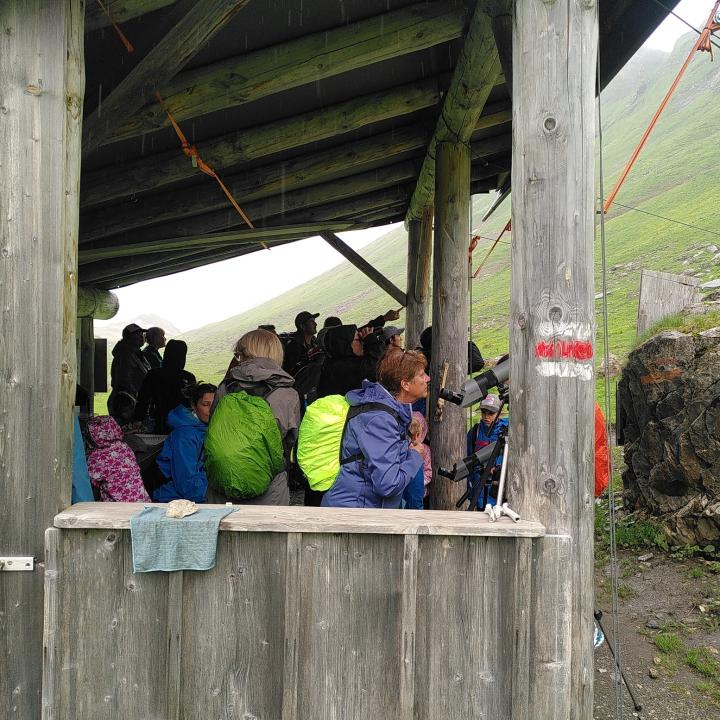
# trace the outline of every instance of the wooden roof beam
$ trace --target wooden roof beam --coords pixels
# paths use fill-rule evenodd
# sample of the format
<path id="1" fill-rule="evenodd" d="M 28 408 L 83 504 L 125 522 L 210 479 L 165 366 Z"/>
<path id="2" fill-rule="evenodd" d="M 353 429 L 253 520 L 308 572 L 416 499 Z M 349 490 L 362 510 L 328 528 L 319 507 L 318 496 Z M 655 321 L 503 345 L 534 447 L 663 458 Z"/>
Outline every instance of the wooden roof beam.
<path id="1" fill-rule="evenodd" d="M 401 307 L 407 306 L 407 298 L 406 293 L 401 290 L 352 248 L 333 232 L 327 231 L 320 233 L 320 236 L 332 247 L 355 267 L 363 273 L 377 285 L 399 303 Z"/>
<path id="2" fill-rule="evenodd" d="M 461 0 L 436 0 L 417 4 L 331 30 L 317 33 L 181 73 L 161 88 L 163 96 L 178 122 L 240 105 L 260 98 L 389 59 L 428 48 L 461 37 L 467 18 L 467 7 Z M 156 103 L 147 106 L 121 126 L 109 141 L 115 141 L 152 132 L 167 125 L 166 112 Z"/>
<path id="3" fill-rule="evenodd" d="M 353 98 L 347 101 L 317 110 L 244 129 L 204 141 L 198 146 L 204 161 L 218 171 L 280 152 L 346 133 L 371 124 L 406 115 L 436 105 L 440 98 L 440 82 L 438 78 L 431 78 L 398 87 Z M 134 195 L 154 190 L 196 176 L 198 171 L 178 147 L 169 151 L 141 158 L 118 167 L 112 166 L 93 171 L 84 179 L 82 203 L 84 207 L 126 196 L 130 189 Z"/>
<path id="4" fill-rule="evenodd" d="M 88 0 L 86 4 L 85 17 L 85 33 L 111 26 L 113 21 L 120 24 L 154 11 L 174 4 L 177 0 L 104 0 L 103 5 L 110 8 L 112 21 L 98 0 Z"/>
<path id="5" fill-rule="evenodd" d="M 391 161 L 393 157 L 419 151 L 428 146 L 430 131 L 423 125 L 412 125 L 339 147 L 334 147 L 284 162 L 280 162 L 225 177 L 224 182 L 243 207 L 254 200 L 292 191 L 351 174 L 353 169 L 385 161 Z M 229 207 L 226 197 L 210 179 L 203 178 L 203 185 L 195 185 L 135 199 L 130 204 L 99 208 L 81 216 L 80 244 L 102 237 L 118 234 L 133 229 Z M 472 148 L 477 156 L 490 155 L 506 149 L 510 135 L 480 141 Z M 510 111 L 506 103 L 489 109 L 497 111 L 480 118 L 476 128 L 487 127 L 510 120 Z"/>
<path id="6" fill-rule="evenodd" d="M 309 187 L 259 200 L 243 205 L 243 209 L 256 225 L 263 219 L 341 200 L 413 180 L 416 176 L 419 165 L 418 161 L 408 160 L 359 174 L 315 185 Z M 83 243 L 82 249 L 97 249 L 117 245 L 117 236 L 106 237 Z M 151 226 L 136 233 L 128 233 L 135 243 L 140 242 L 154 234 Z"/>
<path id="7" fill-rule="evenodd" d="M 489 17 L 484 11 L 484 3 L 478 3 L 467 32 L 462 52 L 454 71 L 452 80 L 433 137 L 430 142 L 405 221 L 420 219 L 425 207 L 433 204 L 435 173 L 435 151 L 437 143 L 443 141 L 468 142 L 485 105 L 490 92 L 500 73 L 500 62 Z"/>
<path id="8" fill-rule="evenodd" d="M 153 101 L 155 91 L 170 81 L 201 48 L 218 32 L 227 25 L 236 14 L 249 0 L 185 0 L 174 11 L 181 16 L 167 33 L 132 70 L 83 123 L 83 156 L 86 156 L 105 143 L 118 127 L 147 103 Z"/>
<path id="9" fill-rule="evenodd" d="M 133 257 L 158 252 L 165 252 L 175 250 L 200 249 L 242 244 L 258 244 L 260 247 L 262 242 L 280 237 L 291 237 L 295 238 L 312 236 L 316 234 L 327 226 L 323 225 L 291 226 L 252 228 L 245 228 L 223 233 L 211 233 L 190 238 L 185 237 L 161 240 L 154 243 L 136 243 L 124 246 L 113 246 L 100 249 L 83 250 L 79 252 L 79 264 L 120 257 Z"/>

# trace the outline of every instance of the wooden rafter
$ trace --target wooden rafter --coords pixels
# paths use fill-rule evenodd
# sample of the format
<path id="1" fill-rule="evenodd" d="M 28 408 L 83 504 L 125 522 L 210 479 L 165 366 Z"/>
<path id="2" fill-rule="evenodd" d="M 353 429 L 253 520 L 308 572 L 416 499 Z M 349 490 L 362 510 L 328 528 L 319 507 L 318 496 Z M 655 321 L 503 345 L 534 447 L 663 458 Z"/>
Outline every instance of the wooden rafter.
<path id="1" fill-rule="evenodd" d="M 340 135 L 377 122 L 406 115 L 436 105 L 440 97 L 440 82 L 433 78 L 362 96 L 318 110 L 248 128 L 204 141 L 198 145 L 204 161 L 217 170 L 234 166 L 307 144 Z M 159 189 L 166 185 L 191 178 L 198 173 L 182 152 L 173 150 L 140 158 L 116 168 L 111 166 L 90 173 L 86 182 L 87 187 L 98 187 L 93 196 L 111 200 L 126 192 L 130 185 L 136 193 Z"/>
<path id="2" fill-rule="evenodd" d="M 332 247 L 353 265 L 367 276 L 377 285 L 386 292 L 404 308 L 407 304 L 407 299 L 406 294 L 367 261 L 333 232 L 327 231 L 320 233 L 320 236 Z"/>
<path id="3" fill-rule="evenodd" d="M 362 171 L 366 167 L 382 162 L 392 162 L 392 158 L 420 152 L 426 147 L 430 137 L 430 131 L 422 125 L 412 125 L 349 144 L 341 150 L 335 147 L 283 162 L 257 168 L 226 177 L 225 182 L 235 196 L 246 204 L 260 199 L 288 193 Z M 100 208 L 82 216 L 80 243 L 149 225 L 204 214 L 227 207 L 227 201 L 212 183 L 201 185 L 136 198 L 131 204 Z M 491 156 L 509 149 L 509 136 L 500 136 L 478 141 L 473 147 L 475 157 Z M 486 127 L 493 123 L 510 121 L 510 111 L 504 104 L 490 115 L 481 117 L 477 127 Z M 248 209 L 252 218 L 254 210 Z"/>
<path id="4" fill-rule="evenodd" d="M 490 20 L 485 12 L 483 3 L 478 3 L 465 38 L 462 52 L 454 71 L 452 81 L 444 102 L 433 137 L 430 142 L 409 208 L 406 220 L 421 218 L 424 208 L 432 204 L 435 178 L 435 150 L 438 142 L 447 141 L 462 143 L 468 142 L 500 72 L 500 63 Z"/>
<path id="5" fill-rule="evenodd" d="M 436 0 L 421 3 L 324 32 L 317 33 L 179 74 L 160 90 L 178 122 L 243 104 L 276 93 L 446 42 L 462 35 L 467 17 L 467 7 L 457 0 Z M 120 127 L 110 140 L 116 140 L 133 137 L 159 129 L 167 124 L 165 113 L 156 103 L 147 106 Z"/>
<path id="6" fill-rule="evenodd" d="M 118 85 L 103 102 L 83 123 L 83 155 L 87 156 L 111 137 L 115 130 L 144 105 L 151 100 L 155 91 L 169 82 L 202 47 L 219 31 L 226 26 L 239 10 L 247 4 L 249 0 L 185 0 L 176 10 L 183 13 L 178 21 Z"/>
<path id="7" fill-rule="evenodd" d="M 85 21 L 85 33 L 110 26 L 112 22 L 123 23 L 153 11 L 158 10 L 173 4 L 177 0 L 102 0 L 102 4 L 96 0 L 86 0 Z M 106 10 L 110 9 L 110 15 Z"/>

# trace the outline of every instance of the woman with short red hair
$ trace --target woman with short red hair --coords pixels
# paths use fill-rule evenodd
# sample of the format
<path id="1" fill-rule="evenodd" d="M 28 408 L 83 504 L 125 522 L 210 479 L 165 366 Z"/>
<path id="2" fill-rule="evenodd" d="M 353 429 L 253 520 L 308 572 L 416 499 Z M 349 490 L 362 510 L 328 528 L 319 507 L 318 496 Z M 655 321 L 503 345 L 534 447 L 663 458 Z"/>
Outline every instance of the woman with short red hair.
<path id="1" fill-rule="evenodd" d="M 341 470 L 333 486 L 324 496 L 322 505 L 328 507 L 399 508 L 404 490 L 423 465 L 424 447 L 422 443 L 408 441 L 408 428 L 412 418 L 412 403 L 427 396 L 429 378 L 425 371 L 426 359 L 420 352 L 390 349 L 379 363 L 377 371 L 378 382 L 363 381 L 362 389 L 349 391 L 346 397 L 351 406 L 345 428 L 341 448 Z"/>

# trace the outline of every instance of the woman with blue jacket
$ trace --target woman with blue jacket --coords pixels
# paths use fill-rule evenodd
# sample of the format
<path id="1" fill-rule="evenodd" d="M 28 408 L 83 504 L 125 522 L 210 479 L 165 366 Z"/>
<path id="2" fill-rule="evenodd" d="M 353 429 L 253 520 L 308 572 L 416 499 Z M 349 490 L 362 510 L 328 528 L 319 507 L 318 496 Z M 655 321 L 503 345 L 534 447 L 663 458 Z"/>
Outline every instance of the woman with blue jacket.
<path id="1" fill-rule="evenodd" d="M 411 403 L 426 396 L 429 378 L 425 371 L 426 358 L 419 352 L 391 348 L 381 360 L 377 370 L 378 382 L 363 381 L 362 389 L 351 391 L 346 395 L 350 408 L 341 446 L 341 469 L 334 484 L 323 498 L 322 507 L 399 508 L 404 489 L 422 467 L 425 448 L 421 442 L 409 442 L 407 431 L 412 418 Z"/>
<path id="2" fill-rule="evenodd" d="M 191 409 L 180 404 L 168 413 L 167 421 L 171 431 L 155 461 L 163 476 L 169 480 L 154 491 L 153 498 L 156 502 L 169 502 L 176 499 L 185 499 L 198 503 L 205 502 L 208 486 L 204 466 L 203 447 L 212 405 L 217 387 L 211 384 L 202 383 L 189 387 L 188 392 L 191 404 Z"/>

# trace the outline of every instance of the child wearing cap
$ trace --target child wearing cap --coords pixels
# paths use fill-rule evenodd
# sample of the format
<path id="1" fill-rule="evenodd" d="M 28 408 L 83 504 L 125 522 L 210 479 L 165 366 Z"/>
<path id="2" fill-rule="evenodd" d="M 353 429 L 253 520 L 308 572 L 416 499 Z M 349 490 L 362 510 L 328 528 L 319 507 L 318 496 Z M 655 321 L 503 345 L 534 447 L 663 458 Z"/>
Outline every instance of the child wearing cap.
<path id="1" fill-rule="evenodd" d="M 509 424 L 507 419 L 499 417 L 502 405 L 500 398 L 496 395 L 488 394 L 480 404 L 481 421 L 472 426 L 467 435 L 467 455 L 472 454 L 498 439 L 501 429 L 507 428 Z M 502 454 L 497 458 L 495 476 L 489 495 L 485 490 L 480 495 L 477 502 L 478 509 L 483 510 L 486 504 L 495 505 L 495 495 L 499 478 L 499 468 L 502 462 Z M 480 472 L 476 471 L 468 477 L 468 488 L 479 480 Z"/>

